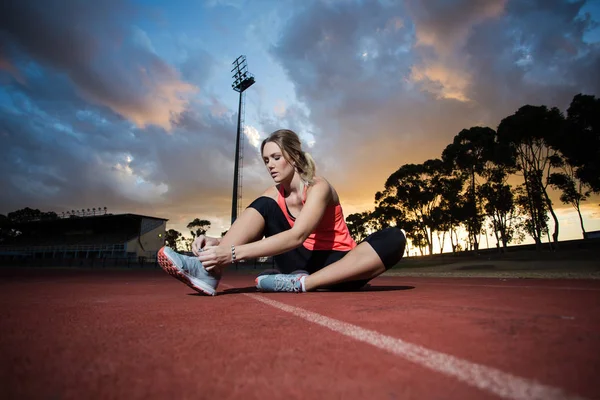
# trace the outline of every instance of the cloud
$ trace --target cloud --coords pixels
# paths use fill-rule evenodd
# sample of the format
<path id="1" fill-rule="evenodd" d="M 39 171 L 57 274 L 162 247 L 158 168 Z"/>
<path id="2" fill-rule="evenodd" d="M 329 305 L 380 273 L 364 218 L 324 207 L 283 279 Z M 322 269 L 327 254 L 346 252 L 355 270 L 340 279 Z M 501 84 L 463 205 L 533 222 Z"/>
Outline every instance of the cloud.
<path id="1" fill-rule="evenodd" d="M 205 4 L 208 8 L 209 7 L 228 6 L 240 9 L 245 5 L 247 0 L 207 0 Z"/>
<path id="2" fill-rule="evenodd" d="M 421 84 L 422 89 L 435 94 L 440 98 L 445 99 L 453 99 L 465 102 L 470 100 L 465 96 L 470 84 L 470 75 L 461 68 L 450 68 L 447 63 L 437 61 L 433 62 L 429 62 L 419 66 L 415 65 L 411 70 L 410 79 Z"/>
<path id="3" fill-rule="evenodd" d="M 468 65 L 460 51 L 473 28 L 489 19 L 497 18 L 503 13 L 506 2 L 505 0 L 466 1 L 450 2 L 438 0 L 429 0 L 425 1 L 411 1 L 409 8 L 415 27 L 415 51 L 420 54 L 420 62 L 414 66 L 410 77 L 412 81 L 419 84 L 422 89 L 432 93 L 440 98 L 453 99 L 465 102 L 470 100 L 467 94 L 471 81 Z"/>
<path id="4" fill-rule="evenodd" d="M 410 13 L 415 26 L 416 46 L 432 46 L 438 54 L 449 55 L 462 45 L 474 26 L 499 16 L 503 13 L 507 0 L 482 0 L 478 1 L 462 0 L 451 2 L 440 0 L 410 0 L 409 5 Z"/>
<path id="5" fill-rule="evenodd" d="M 314 130 L 316 144 L 313 151 L 321 172 L 337 184 L 342 194 L 364 208 L 394 170 L 408 162 L 420 162 L 440 156 L 443 149 L 461 129 L 479 125 L 497 126 L 500 121 L 526 103 L 566 107 L 574 95 L 580 92 L 599 94 L 598 79 L 594 68 L 598 67 L 599 49 L 581 40 L 591 23 L 577 16 L 584 2 L 540 1 L 531 2 L 471 1 L 450 2 L 444 1 L 409 2 L 406 7 L 401 3 L 356 2 L 312 3 L 293 16 L 288 22 L 272 52 L 292 81 L 309 117 L 308 125 Z M 524 50 L 533 61 L 529 65 L 517 62 L 525 57 Z M 361 56 L 366 52 L 377 55 L 373 58 Z"/>
<path id="6" fill-rule="evenodd" d="M 95 104 L 105 106 L 139 126 L 157 125 L 167 130 L 172 129 L 172 118 L 184 111 L 190 97 L 197 91 L 196 87 L 181 80 L 176 70 L 155 54 L 147 34 L 139 28 L 128 28 L 125 19 L 132 16 L 135 11 L 129 4 L 114 0 L 99 2 L 83 2 L 72 0 L 51 0 L 41 3 L 31 0 L 12 2 L 0 14 L 0 24 L 3 28 L 0 35 L 0 42 L 8 49 L 7 54 L 12 63 L 24 75 L 32 59 L 40 68 L 49 68 L 66 75 L 83 98 Z"/>
<path id="7" fill-rule="evenodd" d="M 248 141 L 251 146 L 258 149 L 259 146 L 261 141 L 259 136 L 261 136 L 256 128 L 252 126 L 246 125 L 244 127 L 244 134 L 246 137 Z"/>
<path id="8" fill-rule="evenodd" d="M 600 94 L 600 50 L 588 34 L 598 23 L 583 14 L 584 2 L 544 1 L 454 2 L 454 9 L 446 9 L 445 2 L 347 1 L 270 2 L 253 8 L 242 18 L 238 8 L 193 6 L 185 13 L 202 12 L 201 19 L 210 22 L 190 30 L 175 5 L 162 15 L 160 27 L 151 25 L 145 9 L 123 1 L 49 0 L 43 7 L 29 0 L 0 4 L 0 162 L 2 191 L 0 212 L 6 213 L 26 206 L 55 211 L 107 206 L 110 212 L 134 212 L 170 218 L 169 226 L 182 230 L 194 216 L 212 220 L 218 233 L 226 229 L 230 213 L 238 101 L 230 87 L 230 61 L 239 55 L 235 46 L 245 46 L 257 83 L 247 96 L 243 180 L 244 207 L 272 183 L 254 146 L 269 133 L 283 127 L 295 130 L 317 162 L 318 171 L 337 187 L 347 214 L 372 207 L 374 193 L 382 188 L 387 177 L 402 165 L 436 157 L 461 129 L 477 125 L 494 126 L 525 103 L 566 107 L 575 93 Z M 233 44 L 215 28 L 233 20 L 244 34 Z"/>

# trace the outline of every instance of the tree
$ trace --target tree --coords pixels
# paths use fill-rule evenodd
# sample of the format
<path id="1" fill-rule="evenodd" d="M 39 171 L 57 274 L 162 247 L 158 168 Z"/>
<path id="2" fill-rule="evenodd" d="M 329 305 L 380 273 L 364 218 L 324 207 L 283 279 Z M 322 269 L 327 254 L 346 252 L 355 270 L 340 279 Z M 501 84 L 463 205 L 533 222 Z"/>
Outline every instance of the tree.
<path id="1" fill-rule="evenodd" d="M 40 220 L 54 220 L 58 219 L 57 213 L 52 212 L 43 212 L 38 209 L 32 209 L 28 207 L 11 212 L 7 214 L 7 218 L 12 222 L 16 223 L 20 223 L 33 221 Z"/>
<path id="2" fill-rule="evenodd" d="M 553 138 L 553 144 L 564 156 L 568 164 L 576 168 L 576 176 L 583 184 L 588 186 L 594 193 L 600 193 L 600 99 L 590 95 L 577 94 L 573 99 L 567 111 L 567 121 L 564 132 L 561 132 Z"/>
<path id="3" fill-rule="evenodd" d="M 436 233 L 440 250 L 440 254 L 443 253 L 445 242 L 446 232 L 450 231 L 448 223 L 449 222 L 448 215 L 440 204 L 432 209 L 430 218 L 431 224 L 431 229 Z"/>
<path id="4" fill-rule="evenodd" d="M 419 165 L 407 164 L 401 167 L 386 180 L 384 192 L 377 192 L 375 196 L 375 202 L 386 207 L 393 207 L 406 215 L 404 225 L 416 229 L 416 231 L 407 231 L 407 236 L 416 242 L 420 243 L 424 242 L 429 250 L 429 254 L 433 253 L 432 234 L 433 236 L 431 213 L 434 207 L 439 205 L 441 191 L 439 187 L 440 183 L 439 175 L 444 171 L 442 160 L 434 159 Z"/>
<path id="5" fill-rule="evenodd" d="M 536 235 L 547 227 L 540 223 L 547 220 L 542 214 L 550 212 L 554 221 L 554 231 L 552 235 L 552 240 L 556 246 L 559 236 L 559 222 L 547 191 L 549 183 L 549 177 L 552 171 L 551 159 L 558 153 L 551 145 L 556 137 L 563 131 L 565 124 L 565 119 L 557 108 L 549 109 L 545 106 L 535 106 L 527 105 L 522 107 L 514 114 L 503 119 L 498 128 L 498 140 L 504 145 L 509 146 L 513 149 L 517 168 L 523 173 L 525 194 L 530 199 L 524 204 L 530 218 L 531 232 L 536 232 L 534 239 L 539 248 L 541 238 Z M 538 201 L 538 195 L 542 201 Z"/>
<path id="6" fill-rule="evenodd" d="M 534 240 L 538 249 L 541 247 L 541 238 L 545 235 L 549 233 L 547 223 L 549 219 L 545 203 L 541 191 L 537 186 L 536 180 L 526 185 L 524 184 L 517 186 L 514 192 L 515 196 L 515 204 L 519 207 L 520 213 L 527 216 L 523 222 L 523 226 L 525 230 Z"/>
<path id="7" fill-rule="evenodd" d="M 358 242 L 362 241 L 367 235 L 367 224 L 369 217 L 369 212 L 364 212 L 362 213 L 354 213 L 349 215 L 346 219 L 346 223 L 348 227 L 350 234 L 355 241 Z"/>
<path id="8" fill-rule="evenodd" d="M 211 223 L 210 221 L 206 220 L 201 220 L 197 218 L 194 219 L 194 220 L 189 223 L 188 222 L 187 228 L 191 230 L 192 237 L 195 238 L 201 235 L 205 235 L 208 229 L 210 229 Z"/>
<path id="9" fill-rule="evenodd" d="M 177 243 L 182 236 L 182 234 L 176 230 L 172 229 L 170 229 L 166 231 L 165 238 L 165 245 L 169 247 L 175 251 L 178 251 Z"/>
<path id="10" fill-rule="evenodd" d="M 410 244 L 415 247 L 419 250 L 420 255 L 424 255 L 423 249 L 428 246 L 426 239 L 421 230 L 418 229 L 418 223 L 413 220 L 407 220 L 405 224 L 406 230 L 406 237 L 408 242 L 407 245 Z M 410 249 L 410 245 L 406 248 Z"/>
<path id="11" fill-rule="evenodd" d="M 444 215 L 441 221 L 441 228 L 449 233 L 450 240 L 453 254 L 457 251 L 458 239 L 458 227 L 467 221 L 468 217 L 465 212 L 465 198 L 461 194 L 465 179 L 464 175 L 459 175 L 448 176 L 442 182 L 440 186 L 441 200 L 439 206 Z"/>
<path id="12" fill-rule="evenodd" d="M 466 226 L 469 233 L 469 240 L 473 245 L 475 252 L 479 248 L 478 235 L 481 233 L 483 221 L 482 211 L 477 196 L 477 175 L 482 175 L 488 161 L 492 160 L 495 143 L 496 133 L 493 129 L 486 127 L 473 127 L 469 129 L 464 129 L 454 138 L 453 143 L 447 146 L 442 153 L 442 159 L 455 170 L 461 173 L 468 179 L 470 184 L 467 193 L 465 205 L 468 216 Z"/>
<path id="13" fill-rule="evenodd" d="M 368 230 L 372 232 L 378 231 L 393 226 L 401 227 L 405 219 L 405 214 L 402 208 L 395 207 L 395 206 L 384 201 L 376 206 L 374 210 L 370 213 L 366 213 L 365 219 L 366 218 Z"/>
<path id="14" fill-rule="evenodd" d="M 192 245 L 194 240 L 195 239 L 182 236 L 181 236 L 178 242 L 183 247 L 184 251 L 192 252 Z"/>
<path id="15" fill-rule="evenodd" d="M 480 188 L 481 197 L 485 200 L 484 209 L 491 223 L 491 226 L 497 241 L 497 247 L 500 248 L 500 243 L 502 244 L 502 248 L 506 250 L 507 244 L 511 242 L 514 236 L 516 226 L 512 224 L 516 210 L 516 206 L 511 186 L 505 183 L 505 175 L 500 173 L 490 179 L 484 184 Z"/>
<path id="16" fill-rule="evenodd" d="M 582 201 L 587 200 L 591 193 L 591 190 L 587 189 L 587 185 L 577 177 L 576 168 L 566 163 L 559 157 L 557 157 L 554 162 L 554 166 L 562 168 L 561 172 L 552 173 L 549 178 L 549 183 L 555 188 L 561 191 L 560 200 L 565 204 L 569 204 L 577 211 L 584 240 L 586 237 L 586 233 L 580 206 Z"/>
<path id="17" fill-rule="evenodd" d="M 21 233 L 12 228 L 13 224 L 12 222 L 6 215 L 0 215 L 0 243 L 7 241 L 19 235 Z"/>

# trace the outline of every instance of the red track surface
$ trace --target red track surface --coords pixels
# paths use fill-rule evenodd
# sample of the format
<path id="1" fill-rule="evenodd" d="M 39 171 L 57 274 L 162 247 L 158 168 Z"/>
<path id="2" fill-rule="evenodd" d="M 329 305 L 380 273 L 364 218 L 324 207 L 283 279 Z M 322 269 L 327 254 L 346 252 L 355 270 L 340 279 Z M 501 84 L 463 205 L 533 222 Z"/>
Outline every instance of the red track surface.
<path id="1" fill-rule="evenodd" d="M 253 275 L 226 275 L 218 297 L 202 297 L 160 270 L 115 272 L 64 270 L 25 270 L 17 272 L 0 271 L 0 398 L 105 399 L 265 398 L 474 399 L 498 398 L 492 391 L 475 387 L 452 376 L 319 325 L 260 301 L 257 296 L 334 320 L 366 329 L 474 363 L 562 390 L 564 394 L 600 399 L 600 281 L 568 280 L 445 279 L 380 277 L 367 290 L 353 293 L 253 294 Z"/>

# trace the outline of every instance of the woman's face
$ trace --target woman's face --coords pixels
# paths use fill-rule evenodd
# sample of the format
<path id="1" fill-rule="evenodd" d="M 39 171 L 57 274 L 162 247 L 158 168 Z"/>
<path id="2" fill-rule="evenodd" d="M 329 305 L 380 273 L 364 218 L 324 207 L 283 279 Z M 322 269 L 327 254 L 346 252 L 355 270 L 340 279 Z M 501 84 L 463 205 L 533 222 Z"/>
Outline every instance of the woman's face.
<path id="1" fill-rule="evenodd" d="M 271 175 L 272 179 L 277 183 L 281 182 L 281 181 L 294 175 L 294 168 L 286 159 L 283 155 L 283 152 L 277 144 L 273 142 L 267 142 L 263 149 L 263 160 L 268 171 Z"/>

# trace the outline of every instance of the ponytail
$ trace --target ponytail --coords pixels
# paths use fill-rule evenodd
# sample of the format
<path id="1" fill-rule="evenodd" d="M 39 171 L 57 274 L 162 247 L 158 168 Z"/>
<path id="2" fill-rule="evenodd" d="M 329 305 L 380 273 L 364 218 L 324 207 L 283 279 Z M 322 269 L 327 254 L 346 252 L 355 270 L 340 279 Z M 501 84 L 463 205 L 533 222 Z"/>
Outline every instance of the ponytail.
<path id="1" fill-rule="evenodd" d="M 301 157 L 303 162 L 299 169 L 300 175 L 303 181 L 307 182 L 309 185 L 314 183 L 314 178 L 316 170 L 316 165 L 314 160 L 310 154 L 306 152 L 302 152 Z"/>

